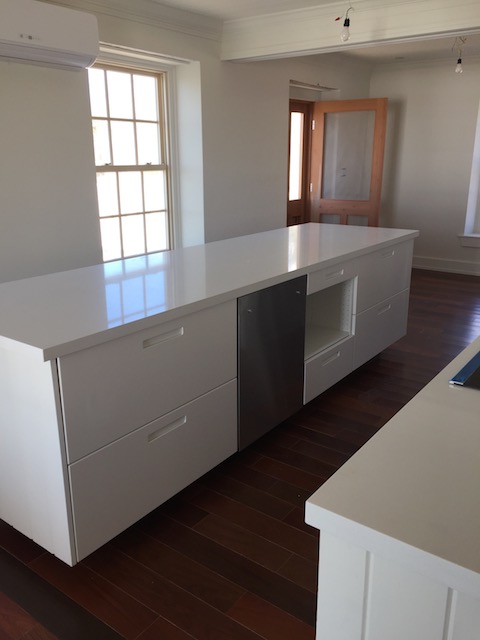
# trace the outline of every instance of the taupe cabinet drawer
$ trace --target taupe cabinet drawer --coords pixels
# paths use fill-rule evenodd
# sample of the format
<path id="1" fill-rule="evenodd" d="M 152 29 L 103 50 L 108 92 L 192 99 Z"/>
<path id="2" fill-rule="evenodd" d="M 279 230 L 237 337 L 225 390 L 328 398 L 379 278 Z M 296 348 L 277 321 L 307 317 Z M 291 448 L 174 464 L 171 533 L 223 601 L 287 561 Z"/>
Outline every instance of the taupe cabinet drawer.
<path id="1" fill-rule="evenodd" d="M 358 367 L 379 353 L 384 349 L 403 336 L 406 332 L 409 296 L 408 289 L 360 314 L 356 317 L 355 341 L 354 368 Z"/>
<path id="2" fill-rule="evenodd" d="M 232 301 L 100 345 L 60 358 L 60 377 L 68 460 L 71 463 L 163 415 L 179 406 L 236 377 L 236 303 Z"/>
<path id="3" fill-rule="evenodd" d="M 307 403 L 344 377 L 352 371 L 353 365 L 354 339 L 351 337 L 321 353 L 311 358 L 305 362 L 304 388 L 304 403 Z"/>
<path id="4" fill-rule="evenodd" d="M 235 452 L 237 448 L 236 405 L 236 381 L 234 380 L 190 403 L 147 425 L 75 463 L 69 467 L 75 536 L 78 560 L 83 558 Z"/>
<path id="5" fill-rule="evenodd" d="M 311 294 L 352 278 L 356 275 L 356 261 L 351 260 L 346 262 L 340 263 L 308 274 L 307 285 L 307 295 Z"/>
<path id="6" fill-rule="evenodd" d="M 408 288 L 410 283 L 413 241 L 391 246 L 358 259 L 357 314 Z"/>

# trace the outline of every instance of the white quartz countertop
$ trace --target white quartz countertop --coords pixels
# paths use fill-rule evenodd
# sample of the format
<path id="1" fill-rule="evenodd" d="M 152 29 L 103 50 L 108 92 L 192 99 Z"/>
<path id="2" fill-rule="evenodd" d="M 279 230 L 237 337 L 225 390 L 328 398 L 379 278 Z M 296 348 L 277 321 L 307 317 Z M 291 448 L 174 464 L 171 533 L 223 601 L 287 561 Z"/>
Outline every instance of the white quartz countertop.
<path id="1" fill-rule="evenodd" d="M 469 594 L 480 597 L 480 390 L 449 385 L 449 380 L 480 348 L 480 336 L 398 413 L 309 499 L 306 506 L 306 521 L 317 528 L 332 533 L 361 547 L 393 560 Z"/>
<path id="2" fill-rule="evenodd" d="M 376 249 L 417 237 L 418 231 L 368 227 L 359 227 L 309 223 L 191 247 L 0 284 L 0 346 L 16 348 L 14 342 L 40 350 L 43 359 L 48 360 L 173 318 L 280 282 L 338 262 L 346 258 L 351 259 Z"/>

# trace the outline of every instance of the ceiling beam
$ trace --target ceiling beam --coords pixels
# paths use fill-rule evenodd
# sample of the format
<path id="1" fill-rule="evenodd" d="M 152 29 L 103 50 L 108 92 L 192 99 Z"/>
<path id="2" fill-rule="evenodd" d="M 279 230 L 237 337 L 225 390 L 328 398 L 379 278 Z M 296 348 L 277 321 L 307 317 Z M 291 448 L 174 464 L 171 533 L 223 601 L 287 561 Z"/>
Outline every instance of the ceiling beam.
<path id="1" fill-rule="evenodd" d="M 337 3 L 249 18 L 226 21 L 223 25 L 221 55 L 222 60 L 240 61 L 272 59 L 335 52 L 379 44 L 385 44 L 452 36 L 452 40 L 457 35 L 467 35 L 480 32 L 480 0 L 408 0 L 390 2 L 386 5 L 384 0 L 352 0 L 353 10 L 349 12 L 351 39 L 346 43 L 342 43 L 339 36 L 344 21 L 334 19 L 348 8 L 348 2 Z"/>

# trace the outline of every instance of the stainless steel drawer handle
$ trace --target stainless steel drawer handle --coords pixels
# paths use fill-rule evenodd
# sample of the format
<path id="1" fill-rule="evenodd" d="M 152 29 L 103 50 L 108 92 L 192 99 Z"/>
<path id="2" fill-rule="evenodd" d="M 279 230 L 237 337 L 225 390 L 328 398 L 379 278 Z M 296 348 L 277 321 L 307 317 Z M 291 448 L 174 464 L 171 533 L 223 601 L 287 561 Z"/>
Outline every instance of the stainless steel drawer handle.
<path id="1" fill-rule="evenodd" d="M 143 341 L 142 345 L 144 349 L 154 347 L 167 341 L 184 335 L 184 326 L 173 330 L 150 338 Z"/>
<path id="2" fill-rule="evenodd" d="M 383 314 L 384 313 L 388 312 L 391 308 L 391 304 L 389 304 L 387 305 L 378 311 L 377 316 L 379 316 Z"/>
<path id="3" fill-rule="evenodd" d="M 326 366 L 328 365 L 340 357 L 341 353 L 342 352 L 338 351 L 337 352 L 322 362 L 322 366 Z"/>
<path id="4" fill-rule="evenodd" d="M 151 443 L 157 440 L 168 433 L 186 424 L 187 420 L 187 416 L 182 416 L 182 417 L 156 430 L 149 434 L 147 439 L 149 443 Z"/>

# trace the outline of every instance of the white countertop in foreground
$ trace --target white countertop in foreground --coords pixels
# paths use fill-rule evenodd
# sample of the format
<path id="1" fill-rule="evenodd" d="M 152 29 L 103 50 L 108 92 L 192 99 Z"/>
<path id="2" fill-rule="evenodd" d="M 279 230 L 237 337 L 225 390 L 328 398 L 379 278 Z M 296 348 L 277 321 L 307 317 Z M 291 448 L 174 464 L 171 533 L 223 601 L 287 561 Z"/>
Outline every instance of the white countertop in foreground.
<path id="1" fill-rule="evenodd" d="M 398 413 L 309 499 L 306 506 L 306 521 L 321 531 L 327 531 L 360 547 L 405 565 L 463 592 L 480 597 L 480 390 L 451 386 L 449 380 L 480 348 L 480 336 Z"/>
<path id="2" fill-rule="evenodd" d="M 0 285 L 0 345 L 12 347 L 11 340 L 38 349 L 45 360 L 127 334 L 133 321 L 139 330 L 170 319 L 187 312 L 191 312 L 312 271 L 312 267 L 327 267 L 346 258 L 352 259 L 376 248 L 380 249 L 400 241 L 415 238 L 418 231 L 310 223 L 186 248 L 1 284 Z"/>

